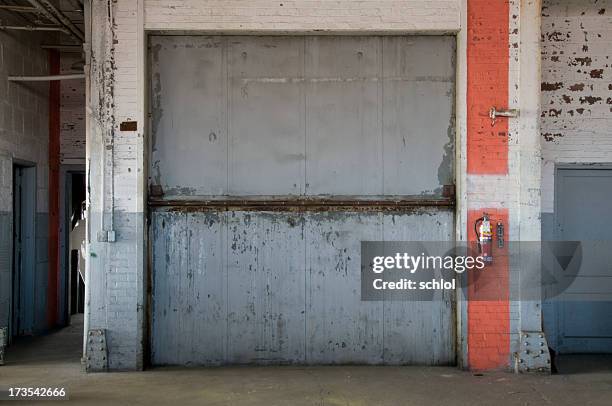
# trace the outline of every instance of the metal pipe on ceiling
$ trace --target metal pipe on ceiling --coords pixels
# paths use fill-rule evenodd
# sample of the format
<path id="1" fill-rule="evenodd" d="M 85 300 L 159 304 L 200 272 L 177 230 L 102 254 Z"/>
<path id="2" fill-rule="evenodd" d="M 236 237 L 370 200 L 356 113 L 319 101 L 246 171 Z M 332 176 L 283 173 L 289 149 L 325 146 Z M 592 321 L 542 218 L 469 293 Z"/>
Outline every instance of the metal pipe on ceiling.
<path id="1" fill-rule="evenodd" d="M 85 79 L 85 73 L 80 73 L 78 74 L 69 74 L 57 75 L 35 76 L 8 76 L 8 81 L 17 82 L 27 82 L 50 81 L 66 80 Z"/>
<path id="2" fill-rule="evenodd" d="M 35 7 L 48 19 L 61 26 L 64 26 L 68 32 L 68 34 L 75 38 L 79 42 L 84 42 L 84 36 L 82 32 L 60 11 L 52 4 L 47 0 L 27 0 L 31 5 Z"/>
<path id="3" fill-rule="evenodd" d="M 0 30 L 11 30 L 34 31 L 60 31 L 66 33 L 68 33 L 64 27 L 54 26 L 20 26 L 4 25 L 0 25 Z"/>

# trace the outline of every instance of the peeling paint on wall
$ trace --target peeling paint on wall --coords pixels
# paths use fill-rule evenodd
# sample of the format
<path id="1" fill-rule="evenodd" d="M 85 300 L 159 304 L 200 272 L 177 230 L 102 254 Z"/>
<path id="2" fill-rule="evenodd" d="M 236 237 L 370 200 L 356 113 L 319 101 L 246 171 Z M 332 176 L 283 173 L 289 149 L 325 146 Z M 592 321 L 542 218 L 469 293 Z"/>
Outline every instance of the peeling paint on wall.
<path id="1" fill-rule="evenodd" d="M 612 162 L 612 144 L 611 140 L 612 112 L 610 93 L 612 89 L 612 35 L 610 13 L 612 2 L 608 0 L 544 0 L 542 10 L 542 97 L 541 134 L 543 161 L 542 180 L 542 212 L 552 214 L 554 205 L 554 168 L 557 163 L 585 163 Z M 544 214 L 543 221 L 543 238 L 550 237 L 550 220 Z"/>
<path id="2" fill-rule="evenodd" d="M 568 131 L 579 137 L 578 128 L 583 130 L 582 136 L 604 130 L 604 121 L 609 120 L 609 111 L 605 102 L 611 77 L 609 17 L 605 17 L 605 10 L 609 6 L 606 1 L 546 0 L 543 5 L 542 40 L 542 113 L 541 130 L 542 138 L 545 143 L 559 143 L 563 138 L 567 143 L 572 138 Z M 577 120 L 585 120 L 586 125 L 576 126 Z"/>

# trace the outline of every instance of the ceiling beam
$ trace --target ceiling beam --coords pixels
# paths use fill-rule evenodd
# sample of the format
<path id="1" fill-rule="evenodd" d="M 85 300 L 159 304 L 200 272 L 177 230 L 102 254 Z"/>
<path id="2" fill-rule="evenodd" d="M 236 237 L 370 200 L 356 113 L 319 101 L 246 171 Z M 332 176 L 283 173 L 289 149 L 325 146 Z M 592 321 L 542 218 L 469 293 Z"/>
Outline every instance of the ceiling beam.
<path id="1" fill-rule="evenodd" d="M 6 10 L 18 12 L 23 13 L 39 13 L 39 11 L 37 8 L 28 6 L 8 5 L 0 5 L 0 10 Z"/>
<path id="2" fill-rule="evenodd" d="M 69 34 L 79 42 L 84 42 L 84 36 L 82 32 L 60 11 L 52 4 L 47 0 L 28 0 L 28 2 L 38 10 L 48 19 L 58 25 L 65 27 Z"/>
<path id="3" fill-rule="evenodd" d="M 40 46 L 43 49 L 54 49 L 58 50 L 62 52 L 69 52 L 82 53 L 84 48 L 80 45 L 76 45 L 54 44 L 44 44 Z"/>

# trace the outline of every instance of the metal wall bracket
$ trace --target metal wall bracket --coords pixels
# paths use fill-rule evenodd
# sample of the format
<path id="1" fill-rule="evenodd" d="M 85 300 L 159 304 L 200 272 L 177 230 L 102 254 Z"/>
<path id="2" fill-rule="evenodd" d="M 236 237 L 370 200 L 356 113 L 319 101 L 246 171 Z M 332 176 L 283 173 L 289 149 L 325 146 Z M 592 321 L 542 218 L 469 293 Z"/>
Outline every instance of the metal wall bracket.
<path id="1" fill-rule="evenodd" d="M 91 329 L 87 334 L 85 368 L 86 372 L 104 372 L 108 371 L 108 364 L 107 343 L 105 331 L 104 329 Z"/>
<path id="2" fill-rule="evenodd" d="M 520 342 L 519 351 L 514 353 L 515 363 L 515 373 L 534 373 L 551 374 L 551 360 L 546 338 L 544 332 L 540 331 L 520 331 Z"/>
<path id="3" fill-rule="evenodd" d="M 492 106 L 489 112 L 489 116 L 491 119 L 491 125 L 494 126 L 496 122 L 497 117 L 503 117 L 514 118 L 518 117 L 519 113 L 519 109 L 506 109 L 508 110 L 501 109 L 497 110 L 496 107 Z"/>

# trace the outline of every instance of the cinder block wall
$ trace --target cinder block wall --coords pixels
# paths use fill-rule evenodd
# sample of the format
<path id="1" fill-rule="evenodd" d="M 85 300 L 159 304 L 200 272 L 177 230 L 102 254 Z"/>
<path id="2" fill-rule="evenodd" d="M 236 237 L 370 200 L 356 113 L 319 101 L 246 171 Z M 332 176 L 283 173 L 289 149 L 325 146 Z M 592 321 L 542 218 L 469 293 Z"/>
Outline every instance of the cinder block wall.
<path id="1" fill-rule="evenodd" d="M 0 31 L 0 234 L 0 326 L 8 325 L 9 316 L 9 299 L 11 291 L 12 233 L 12 162 L 36 164 L 37 193 L 36 212 L 36 251 L 31 254 L 36 256 L 36 275 L 34 296 L 36 300 L 35 323 L 35 331 L 43 331 L 46 327 L 46 290 L 47 284 L 48 186 L 48 83 L 8 83 L 7 75 L 48 75 L 48 53 L 39 46 L 49 35 L 30 32 Z M 3 22 L 10 23 L 10 15 L 3 14 Z"/>

